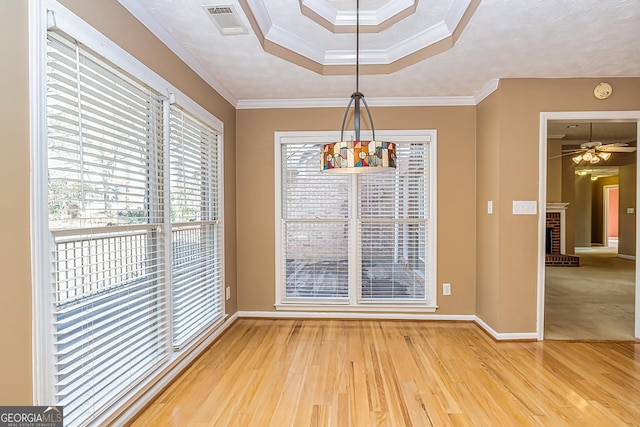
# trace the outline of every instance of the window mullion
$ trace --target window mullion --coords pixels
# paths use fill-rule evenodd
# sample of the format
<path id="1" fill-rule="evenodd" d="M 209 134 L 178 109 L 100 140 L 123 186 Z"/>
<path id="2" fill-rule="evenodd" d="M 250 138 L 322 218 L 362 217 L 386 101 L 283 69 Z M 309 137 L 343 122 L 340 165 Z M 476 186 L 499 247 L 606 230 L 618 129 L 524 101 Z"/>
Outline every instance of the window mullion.
<path id="1" fill-rule="evenodd" d="M 30 144 L 32 180 L 31 187 L 31 246 L 33 262 L 32 268 L 33 308 L 34 315 L 40 313 L 34 325 L 34 356 L 33 389 L 34 405 L 48 405 L 55 391 L 53 384 L 54 370 L 54 358 L 49 349 L 53 347 L 55 329 L 53 325 L 53 307 L 51 303 L 53 291 L 49 284 L 52 271 L 54 246 L 48 223 L 48 190 L 47 111 L 47 85 L 46 81 L 47 63 L 46 10 L 29 1 L 29 20 L 30 36 L 29 40 L 30 70 Z"/>
<path id="2" fill-rule="evenodd" d="M 81 171 L 83 171 L 80 176 L 81 194 L 82 192 L 80 199 L 82 204 L 80 209 L 85 210 L 85 199 L 86 201 L 85 192 L 85 178 L 86 174 L 84 172 L 84 143 L 83 130 L 84 130 L 82 102 L 81 61 L 80 49 L 79 45 L 76 41 L 74 44 L 75 50 L 75 70 L 77 79 L 76 80 L 78 122 L 78 136 L 79 160 L 79 166 Z"/>
<path id="3" fill-rule="evenodd" d="M 171 153 L 170 134 L 170 110 L 171 102 L 170 97 L 163 99 L 163 135 L 162 142 L 164 146 L 163 157 L 163 168 L 162 166 L 163 178 L 162 183 L 163 187 L 162 196 L 163 194 L 162 205 L 163 212 L 162 219 L 162 228 L 164 260 L 164 274 L 165 280 L 164 287 L 167 297 L 165 300 L 165 307 L 167 314 L 167 326 L 169 333 L 169 339 L 166 341 L 167 351 L 170 352 L 172 348 L 173 336 L 173 313 L 171 293 L 172 285 L 172 227 L 170 217 L 170 201 L 171 197 L 170 178 L 170 157 Z"/>
<path id="4" fill-rule="evenodd" d="M 362 264 L 361 261 L 361 249 L 360 240 L 361 236 L 360 229 L 360 212 L 358 200 L 360 187 L 360 178 L 358 174 L 352 175 L 349 199 L 350 204 L 349 237 L 349 301 L 350 305 L 357 305 L 360 299 L 361 279 Z"/>

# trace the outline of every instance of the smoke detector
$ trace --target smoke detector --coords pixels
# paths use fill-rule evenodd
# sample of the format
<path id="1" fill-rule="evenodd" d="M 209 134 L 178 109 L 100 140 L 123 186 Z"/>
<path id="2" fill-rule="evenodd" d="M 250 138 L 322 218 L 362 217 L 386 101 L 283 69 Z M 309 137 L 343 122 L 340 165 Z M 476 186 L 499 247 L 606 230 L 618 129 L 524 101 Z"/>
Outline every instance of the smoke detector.
<path id="1" fill-rule="evenodd" d="M 232 4 L 226 4 L 222 5 L 217 5 L 203 6 L 203 8 L 207 14 L 212 20 L 222 35 L 232 35 L 247 34 L 248 32 L 235 8 Z"/>

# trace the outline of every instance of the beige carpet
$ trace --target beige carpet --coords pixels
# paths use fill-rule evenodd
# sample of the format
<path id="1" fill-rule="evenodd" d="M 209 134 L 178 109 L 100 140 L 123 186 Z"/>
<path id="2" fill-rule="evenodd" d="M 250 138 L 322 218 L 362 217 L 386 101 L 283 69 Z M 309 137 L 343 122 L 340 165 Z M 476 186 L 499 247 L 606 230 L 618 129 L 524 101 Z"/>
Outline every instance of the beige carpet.
<path id="1" fill-rule="evenodd" d="M 617 248 L 585 248 L 575 250 L 580 259 L 580 267 L 546 267 L 545 298 L 545 339 L 564 340 L 634 340 L 635 292 L 635 261 L 617 257 Z"/>

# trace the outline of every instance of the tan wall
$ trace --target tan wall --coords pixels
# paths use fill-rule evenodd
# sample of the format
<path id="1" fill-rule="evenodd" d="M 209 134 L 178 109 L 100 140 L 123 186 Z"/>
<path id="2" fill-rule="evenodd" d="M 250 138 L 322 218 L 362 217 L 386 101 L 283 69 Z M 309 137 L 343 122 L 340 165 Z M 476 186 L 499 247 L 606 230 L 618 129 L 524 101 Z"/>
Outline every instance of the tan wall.
<path id="1" fill-rule="evenodd" d="M 593 95 L 593 89 L 600 79 L 502 79 L 496 94 L 500 97 L 499 173 L 500 179 L 500 212 L 498 256 L 499 299 L 497 323 L 488 322 L 492 328 L 501 333 L 516 332 L 535 332 L 536 326 L 538 238 L 537 215 L 512 215 L 512 200 L 538 200 L 538 161 L 523 162 L 522 158 L 538 159 L 540 112 L 565 111 L 626 110 L 640 110 L 640 78 L 612 78 L 607 80 L 614 88 L 614 94 L 607 100 L 597 100 Z M 490 242 L 489 246 L 478 245 L 478 252 L 495 249 L 494 245 Z M 490 180 L 493 175 L 487 177 L 479 173 L 478 181 Z M 478 234 L 485 232 L 478 223 Z M 484 292 L 479 283 L 478 293 Z M 483 168 L 479 163 L 478 170 Z"/>
<path id="2" fill-rule="evenodd" d="M 575 252 L 576 233 L 575 218 L 577 210 L 575 201 L 576 185 L 576 173 L 575 175 L 576 164 L 571 160 L 570 156 L 565 156 L 563 159 L 562 178 L 562 202 L 569 203 L 565 215 L 566 215 L 565 224 L 565 238 L 566 254 L 574 254 Z"/>
<path id="3" fill-rule="evenodd" d="M 0 50 L 3 64 L 0 81 L 2 95 L 0 99 L 0 158 L 4 159 L 0 172 L 0 195 L 2 202 L 2 243 L 0 247 L 0 285 L 3 295 L 0 299 L 0 323 L 2 330 L 0 352 L 0 405 L 31 405 L 32 399 L 31 295 L 30 248 L 29 144 L 28 63 L 28 2 L 18 0 L 0 1 L 0 14 L 2 21 L 0 28 Z"/>
<path id="4" fill-rule="evenodd" d="M 623 255 L 636 256 L 636 218 L 638 207 L 636 198 L 637 186 L 637 163 L 632 164 L 620 167 L 619 178 L 619 240 L 618 253 Z M 627 213 L 627 208 L 634 208 L 634 213 Z"/>
<path id="5" fill-rule="evenodd" d="M 562 141 L 557 139 L 549 139 L 547 145 L 547 203 L 551 203 L 562 202 L 562 167 L 563 163 L 562 152 Z"/>
<path id="6" fill-rule="evenodd" d="M 477 288 L 476 314 L 488 324 L 498 324 L 499 304 L 499 262 L 498 258 L 499 250 L 499 241 L 498 237 L 500 213 L 500 194 L 499 190 L 500 174 L 499 156 L 500 130 L 500 98 L 499 93 L 495 92 L 477 106 L 477 160 L 477 176 L 483 178 L 477 180 L 476 186 L 477 190 L 477 240 L 476 244 Z M 493 202 L 493 213 L 488 215 L 487 206 L 489 200 Z"/>
<path id="7" fill-rule="evenodd" d="M 438 150 L 438 213 L 438 257 L 437 270 L 438 284 L 449 281 L 452 285 L 452 295 L 444 297 L 438 285 L 438 314 L 473 314 L 475 310 L 475 121 L 475 107 L 371 108 L 376 129 L 436 129 Z M 342 108 L 315 109 L 238 110 L 237 179 L 238 269 L 239 311 L 273 311 L 275 300 L 275 239 L 274 172 L 274 131 L 339 130 L 344 112 Z"/>
<path id="8" fill-rule="evenodd" d="M 575 223 L 575 247 L 590 247 L 592 242 L 592 212 L 593 198 L 592 184 L 590 175 L 574 175 L 575 189 L 575 196 L 572 204 L 574 208 L 574 215 L 572 218 Z"/>
<path id="9" fill-rule="evenodd" d="M 0 405 L 32 405 L 32 315 L 30 223 L 30 187 L 29 164 L 30 160 L 29 141 L 28 2 L 21 0 L 0 1 L 0 16 L 4 17 L 0 42 L 4 65 L 1 70 L 3 95 L 0 99 L 0 127 L 2 131 L 0 150 L 3 159 L 8 159 L 0 170 L 1 197 L 6 208 L 2 209 L 3 243 L 0 248 L 0 267 L 3 296 L 0 300 L 0 324 L 4 325 L 2 340 L 6 344 L 0 348 Z M 64 4 L 152 68 L 225 123 L 225 227 L 227 250 L 225 255 L 227 283 L 236 284 L 235 230 L 235 109 L 223 99 L 123 9 L 116 0 L 89 2 L 81 0 L 64 0 Z M 235 285 L 226 312 L 236 312 Z"/>

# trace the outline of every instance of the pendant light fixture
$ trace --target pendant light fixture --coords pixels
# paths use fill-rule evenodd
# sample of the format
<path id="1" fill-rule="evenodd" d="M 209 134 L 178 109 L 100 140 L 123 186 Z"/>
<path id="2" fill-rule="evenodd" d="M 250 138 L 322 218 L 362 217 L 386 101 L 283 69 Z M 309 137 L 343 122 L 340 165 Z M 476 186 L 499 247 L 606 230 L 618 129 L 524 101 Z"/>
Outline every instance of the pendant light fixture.
<path id="1" fill-rule="evenodd" d="M 396 143 L 375 140 L 375 130 L 371 113 L 363 95 L 359 90 L 359 36 L 360 32 L 359 9 L 360 0 L 356 0 L 356 91 L 352 94 L 343 118 L 340 141 L 323 145 L 321 156 L 321 167 L 323 172 L 336 173 L 358 173 L 391 170 L 396 169 Z M 372 133 L 372 141 L 361 141 L 360 136 L 361 111 L 359 107 L 363 104 L 367 113 Z M 354 105 L 354 117 L 355 141 L 344 141 L 344 131 L 347 118 L 352 104 Z"/>

